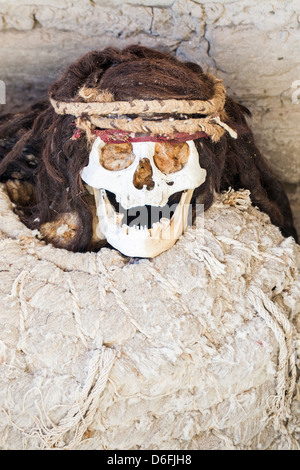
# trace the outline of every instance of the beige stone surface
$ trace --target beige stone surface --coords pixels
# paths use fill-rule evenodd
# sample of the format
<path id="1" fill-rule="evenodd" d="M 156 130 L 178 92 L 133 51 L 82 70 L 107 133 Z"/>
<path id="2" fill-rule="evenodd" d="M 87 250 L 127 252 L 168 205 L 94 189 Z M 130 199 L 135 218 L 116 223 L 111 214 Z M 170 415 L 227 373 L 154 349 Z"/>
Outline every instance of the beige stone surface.
<path id="1" fill-rule="evenodd" d="M 300 120 L 300 102 L 292 98 L 298 90 L 292 87 L 300 78 L 299 44 L 300 40 L 300 5 L 298 0 L 243 0 L 239 1 L 157 0 L 98 1 L 86 0 L 1 0 L 0 5 L 0 79 L 5 81 L 7 92 L 7 104 L 0 107 L 0 112 L 15 109 L 45 93 L 48 86 L 68 64 L 81 55 L 92 49 L 100 49 L 110 45 L 121 47 L 135 43 L 171 51 L 180 58 L 195 61 L 224 80 L 229 94 L 250 108 L 253 114 L 252 126 L 260 148 L 279 177 L 287 184 L 300 184 L 299 132 Z"/>

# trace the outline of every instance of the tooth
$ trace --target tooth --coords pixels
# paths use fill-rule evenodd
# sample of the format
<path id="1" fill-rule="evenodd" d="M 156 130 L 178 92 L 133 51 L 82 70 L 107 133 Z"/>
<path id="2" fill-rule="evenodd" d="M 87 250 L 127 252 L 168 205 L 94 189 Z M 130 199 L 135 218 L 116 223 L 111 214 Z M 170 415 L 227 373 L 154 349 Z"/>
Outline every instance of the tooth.
<path id="1" fill-rule="evenodd" d="M 109 217 L 107 213 L 106 206 L 107 208 L 106 199 L 106 194 L 105 190 L 100 190 L 94 189 L 94 197 L 96 206 L 96 210 L 98 222 L 96 232 L 100 239 L 104 239 L 106 238 L 104 234 L 105 234 L 106 226 L 111 223 L 110 222 Z"/>
<path id="2" fill-rule="evenodd" d="M 114 220 L 115 224 L 119 225 L 120 226 L 122 225 L 122 221 L 124 217 L 124 214 L 122 213 L 115 213 L 114 216 Z"/>
<path id="3" fill-rule="evenodd" d="M 162 228 L 159 222 L 154 222 L 151 229 L 151 236 L 154 238 L 160 238 L 161 236 L 161 230 Z"/>
<path id="4" fill-rule="evenodd" d="M 148 238 L 150 237 L 150 233 L 146 225 L 144 226 L 140 226 L 139 232 L 143 238 Z"/>
<path id="5" fill-rule="evenodd" d="M 128 235 L 130 227 L 128 225 L 124 224 L 123 224 L 121 228 L 121 232 Z"/>
<path id="6" fill-rule="evenodd" d="M 114 217 L 114 215 L 116 212 L 114 208 L 110 202 L 106 194 L 106 191 L 101 189 L 100 194 L 105 204 L 106 213 L 108 217 Z"/>
<path id="7" fill-rule="evenodd" d="M 135 234 L 138 230 L 138 227 L 134 225 L 129 227 L 129 232 L 131 232 L 131 234 Z"/>
<path id="8" fill-rule="evenodd" d="M 163 228 L 167 228 L 170 224 L 170 219 L 165 218 L 161 218 L 160 220 L 160 224 L 162 224 Z"/>
<path id="9" fill-rule="evenodd" d="M 178 205 L 172 218 L 171 225 L 171 229 L 174 234 L 174 237 L 178 238 L 183 233 L 187 226 L 189 206 L 192 196 L 194 190 L 188 190 L 182 194 L 180 201 Z"/>
<path id="10" fill-rule="evenodd" d="M 161 237 L 164 239 L 172 240 L 171 233 L 171 228 L 170 219 L 163 218 L 159 220 L 162 226 L 162 233 Z"/>

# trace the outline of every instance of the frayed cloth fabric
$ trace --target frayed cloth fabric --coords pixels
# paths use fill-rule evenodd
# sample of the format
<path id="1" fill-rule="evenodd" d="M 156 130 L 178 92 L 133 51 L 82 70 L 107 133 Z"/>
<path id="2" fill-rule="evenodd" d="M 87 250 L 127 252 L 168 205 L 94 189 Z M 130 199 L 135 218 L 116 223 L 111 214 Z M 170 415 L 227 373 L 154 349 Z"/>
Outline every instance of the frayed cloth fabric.
<path id="1" fill-rule="evenodd" d="M 47 245 L 38 239 L 39 232 L 30 230 L 20 222 L 2 186 L 0 196 L 1 303 L 0 322 L 0 448 L 5 449 L 114 449 L 221 449 L 242 449 L 299 450 L 300 429 L 299 382 L 297 378 L 300 342 L 300 305 L 299 248 L 291 237 L 285 240 L 266 215 L 250 205 L 249 191 L 230 192 L 217 196 L 210 209 L 197 217 L 195 226 L 189 228 L 172 249 L 151 260 L 124 257 L 115 250 L 105 248 L 97 253 L 73 253 Z"/>

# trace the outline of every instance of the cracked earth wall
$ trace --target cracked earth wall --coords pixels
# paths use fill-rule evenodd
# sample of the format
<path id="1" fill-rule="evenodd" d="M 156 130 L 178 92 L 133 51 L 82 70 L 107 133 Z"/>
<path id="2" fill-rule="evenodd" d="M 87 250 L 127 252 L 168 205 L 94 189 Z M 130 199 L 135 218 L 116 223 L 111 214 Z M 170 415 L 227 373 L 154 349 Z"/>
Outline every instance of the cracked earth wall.
<path id="1" fill-rule="evenodd" d="M 45 94 L 48 86 L 68 64 L 91 49 L 100 49 L 110 45 L 121 47 L 135 43 L 170 51 L 180 58 L 197 62 L 223 80 L 229 94 L 249 108 L 253 114 L 252 126 L 258 145 L 276 173 L 284 183 L 291 201 L 297 227 L 300 233 L 300 166 L 299 146 L 300 106 L 300 62 L 299 58 L 300 28 L 300 5 L 298 0 L 228 0 L 221 2 L 209 0 L 196 1 L 188 0 L 76 0 L 0 0 L 0 78 L 6 85 L 6 104 L 1 106 L 0 112 L 19 109 L 21 105 Z"/>

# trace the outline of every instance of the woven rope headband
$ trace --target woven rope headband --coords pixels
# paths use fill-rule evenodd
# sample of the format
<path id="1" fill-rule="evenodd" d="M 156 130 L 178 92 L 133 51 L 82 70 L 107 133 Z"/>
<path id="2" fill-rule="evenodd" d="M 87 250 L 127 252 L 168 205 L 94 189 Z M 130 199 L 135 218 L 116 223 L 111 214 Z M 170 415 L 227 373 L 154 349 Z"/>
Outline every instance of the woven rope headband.
<path id="1" fill-rule="evenodd" d="M 162 100 L 147 100 L 113 101 L 113 95 L 108 92 L 84 87 L 79 90 L 79 96 L 85 99 L 85 102 L 64 102 L 49 98 L 56 113 L 63 115 L 72 115 L 76 117 L 76 124 L 78 128 L 84 130 L 91 139 L 92 132 L 95 128 L 108 129 L 118 129 L 125 132 L 144 133 L 155 135 L 167 135 L 181 133 L 193 134 L 202 131 L 214 141 L 219 141 L 226 129 L 233 138 L 237 138 L 236 132 L 220 120 L 226 117 L 224 109 L 226 94 L 222 81 L 217 79 L 211 75 L 209 75 L 214 84 L 214 96 L 209 100 L 178 100 L 174 99 Z M 192 118 L 187 115 L 201 114 L 200 118 Z M 173 116 L 161 119 L 164 114 Z M 160 120 L 154 118 L 160 116 Z"/>

